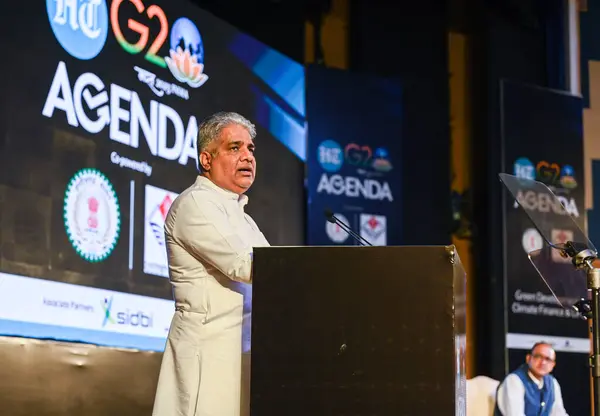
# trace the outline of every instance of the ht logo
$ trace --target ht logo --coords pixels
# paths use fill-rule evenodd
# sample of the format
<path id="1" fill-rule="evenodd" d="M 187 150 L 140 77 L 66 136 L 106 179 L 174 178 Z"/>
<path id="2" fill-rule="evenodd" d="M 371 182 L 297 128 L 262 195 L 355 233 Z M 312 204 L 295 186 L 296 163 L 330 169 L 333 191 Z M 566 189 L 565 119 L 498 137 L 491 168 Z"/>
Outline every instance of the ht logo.
<path id="1" fill-rule="evenodd" d="M 102 49 L 106 41 L 108 32 L 108 12 L 105 0 L 46 0 L 47 14 L 55 36 L 63 48 L 73 57 L 84 60 L 88 60 L 97 56 Z"/>
<path id="2" fill-rule="evenodd" d="M 99 25 L 99 21 L 98 17 L 101 0 L 88 0 L 80 5 L 78 5 L 78 0 L 55 0 L 56 4 L 56 10 L 53 21 L 59 25 L 64 25 L 68 23 L 73 31 L 81 30 L 86 37 L 90 39 L 95 39 L 100 36 L 102 29 Z"/>

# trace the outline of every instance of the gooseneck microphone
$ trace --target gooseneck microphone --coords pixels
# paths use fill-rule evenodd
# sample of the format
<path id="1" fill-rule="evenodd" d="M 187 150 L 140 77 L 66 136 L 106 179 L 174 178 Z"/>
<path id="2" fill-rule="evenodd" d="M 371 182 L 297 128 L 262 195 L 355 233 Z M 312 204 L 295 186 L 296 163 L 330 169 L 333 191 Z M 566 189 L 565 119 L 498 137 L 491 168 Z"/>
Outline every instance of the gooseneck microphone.
<path id="1" fill-rule="evenodd" d="M 324 213 L 326 217 L 328 222 L 336 224 L 345 231 L 357 241 L 360 245 L 365 246 L 372 246 L 372 244 L 368 241 L 355 232 L 346 224 L 338 219 L 330 209 L 325 209 Z"/>

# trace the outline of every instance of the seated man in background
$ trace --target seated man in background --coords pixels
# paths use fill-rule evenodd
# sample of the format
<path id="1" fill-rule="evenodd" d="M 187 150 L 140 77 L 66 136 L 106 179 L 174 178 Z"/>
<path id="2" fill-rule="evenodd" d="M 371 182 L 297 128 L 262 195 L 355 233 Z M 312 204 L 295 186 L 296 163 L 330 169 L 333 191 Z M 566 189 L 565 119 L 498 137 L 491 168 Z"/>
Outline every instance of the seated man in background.
<path id="1" fill-rule="evenodd" d="M 550 374 L 556 365 L 556 354 L 550 343 L 540 342 L 534 345 L 526 358 L 526 362 L 506 377 L 499 386 L 496 395 L 495 416 L 568 416 L 563 404 L 561 389 L 557 380 Z"/>

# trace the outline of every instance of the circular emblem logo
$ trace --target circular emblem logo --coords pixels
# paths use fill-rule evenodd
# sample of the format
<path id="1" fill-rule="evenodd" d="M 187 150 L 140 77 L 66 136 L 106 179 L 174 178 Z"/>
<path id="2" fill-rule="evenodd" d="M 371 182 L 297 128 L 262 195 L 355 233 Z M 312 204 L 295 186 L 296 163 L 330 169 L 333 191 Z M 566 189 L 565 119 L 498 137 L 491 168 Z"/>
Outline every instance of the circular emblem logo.
<path id="1" fill-rule="evenodd" d="M 576 183 L 574 168 L 570 165 L 564 165 L 561 171 L 561 175 L 560 182 L 562 186 L 568 189 L 574 189 L 577 185 L 577 181 Z"/>
<path id="2" fill-rule="evenodd" d="M 204 72 L 204 50 L 202 38 L 195 24 L 189 18 L 181 17 L 175 21 L 171 30 L 170 37 L 170 47 L 169 56 L 164 58 L 168 67 L 175 78 L 180 82 L 185 83 L 194 88 L 198 88 L 208 80 L 208 76 Z"/>
<path id="3" fill-rule="evenodd" d="M 90 262 L 100 262 L 109 256 L 117 243 L 120 231 L 120 213 L 118 199 L 111 183 L 106 176 L 96 169 L 84 169 L 77 172 L 70 181 L 65 192 L 64 207 L 64 219 L 66 232 L 70 241 L 74 248 L 81 257 Z"/>
<path id="4" fill-rule="evenodd" d="M 105 0 L 89 0 L 67 1 L 46 0 L 46 4 L 49 21 L 53 32 L 60 45 L 73 57 L 83 60 L 88 60 L 97 56 L 105 45 L 108 32 L 108 12 Z"/>
<path id="5" fill-rule="evenodd" d="M 538 250 L 542 248 L 544 243 L 543 238 L 537 230 L 533 228 L 529 228 L 523 233 L 522 240 L 522 244 L 525 251 L 528 254 L 534 251 Z"/>
<path id="6" fill-rule="evenodd" d="M 338 243 L 342 243 L 347 240 L 349 234 L 345 231 L 338 225 L 334 223 L 327 221 L 326 224 L 326 232 L 328 236 L 333 242 Z M 335 216 L 342 222 L 346 224 L 349 224 L 348 220 L 341 214 L 335 212 Z"/>
<path id="7" fill-rule="evenodd" d="M 170 48 L 175 51 L 179 47 L 184 51 L 186 50 L 190 53 L 191 57 L 195 57 L 198 63 L 204 63 L 204 51 L 202 39 L 200 33 L 194 23 L 189 19 L 183 17 L 176 20 L 171 30 L 170 39 Z"/>
<path id="8" fill-rule="evenodd" d="M 372 163 L 373 168 L 378 171 L 383 172 L 388 172 L 393 169 L 389 158 L 389 153 L 386 149 L 381 147 L 376 149 L 374 153 L 374 159 Z"/>
<path id="9" fill-rule="evenodd" d="M 330 172 L 335 172 L 339 170 L 342 166 L 343 162 L 343 152 L 341 146 L 336 142 L 332 140 L 327 140 L 318 145 L 318 160 L 321 166 L 325 171 Z"/>

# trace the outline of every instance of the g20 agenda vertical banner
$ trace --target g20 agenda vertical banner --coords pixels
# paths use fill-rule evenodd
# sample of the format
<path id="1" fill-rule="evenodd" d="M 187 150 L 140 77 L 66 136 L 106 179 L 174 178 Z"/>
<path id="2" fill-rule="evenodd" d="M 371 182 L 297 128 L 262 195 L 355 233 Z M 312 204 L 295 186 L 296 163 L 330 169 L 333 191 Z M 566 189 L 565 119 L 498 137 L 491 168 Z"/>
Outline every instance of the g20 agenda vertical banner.
<path id="1" fill-rule="evenodd" d="M 548 337 L 560 337 L 563 347 L 573 350 L 589 349 L 585 323 L 575 311 L 561 307 L 544 281 L 528 258 L 528 253 L 543 247 L 543 237 L 528 216 L 527 212 L 544 219 L 543 235 L 557 243 L 573 240 L 579 229 L 585 230 L 584 188 L 583 183 L 583 152 L 581 99 L 564 93 L 506 82 L 503 86 L 503 99 L 502 114 L 506 172 L 518 177 L 538 181 L 549 187 L 561 202 L 560 206 L 551 199 L 548 194 L 526 189 L 517 194 L 520 205 L 512 198 L 507 196 L 505 204 L 505 264 L 507 323 L 507 348 L 526 348 L 534 339 Z M 572 273 L 573 267 L 569 259 L 562 258 L 557 250 L 551 250 L 548 256 L 548 267 L 542 272 L 547 281 L 555 275 L 560 278 L 548 282 L 558 297 L 576 298 L 585 295 L 586 287 L 585 276 Z M 526 111 L 535 107 L 535 112 Z M 523 345 L 522 338 L 527 340 Z"/>
<path id="2" fill-rule="evenodd" d="M 307 244 L 312 245 L 351 245 L 358 244 L 338 226 L 327 221 L 324 211 L 329 210 L 373 245 L 400 245 L 401 176 L 402 104 L 401 88 L 397 82 L 384 79 L 313 66 L 307 68 L 307 117 L 309 121 L 307 154 L 308 182 L 308 217 Z"/>
<path id="3" fill-rule="evenodd" d="M 564 92 L 507 82 L 503 82 L 502 94 L 502 137 L 504 144 L 504 171 L 520 178 L 533 179 L 546 185 L 558 197 L 559 203 L 544 190 L 524 188 L 517 193 L 518 206 L 506 191 L 504 205 L 505 238 L 504 243 L 505 265 L 506 346 L 508 359 L 507 368 L 512 370 L 522 363 L 527 352 L 535 342 L 543 341 L 551 343 L 556 351 L 558 364 L 552 374 L 561 382 L 563 399 L 569 414 L 590 414 L 589 401 L 581 398 L 589 398 L 589 383 L 580 381 L 589 379 L 588 359 L 590 344 L 586 321 L 575 311 L 558 303 L 553 293 L 567 306 L 587 293 L 585 273 L 575 273 L 569 259 L 562 258 L 557 250 L 551 250 L 544 244 L 542 235 L 556 243 L 581 239 L 585 230 L 582 111 L 582 99 Z M 543 249 L 536 257 L 536 267 L 529 261 L 528 252 Z M 542 233 L 533 225 L 528 215 L 534 215 Z M 552 291 L 535 268 L 540 270 Z"/>

